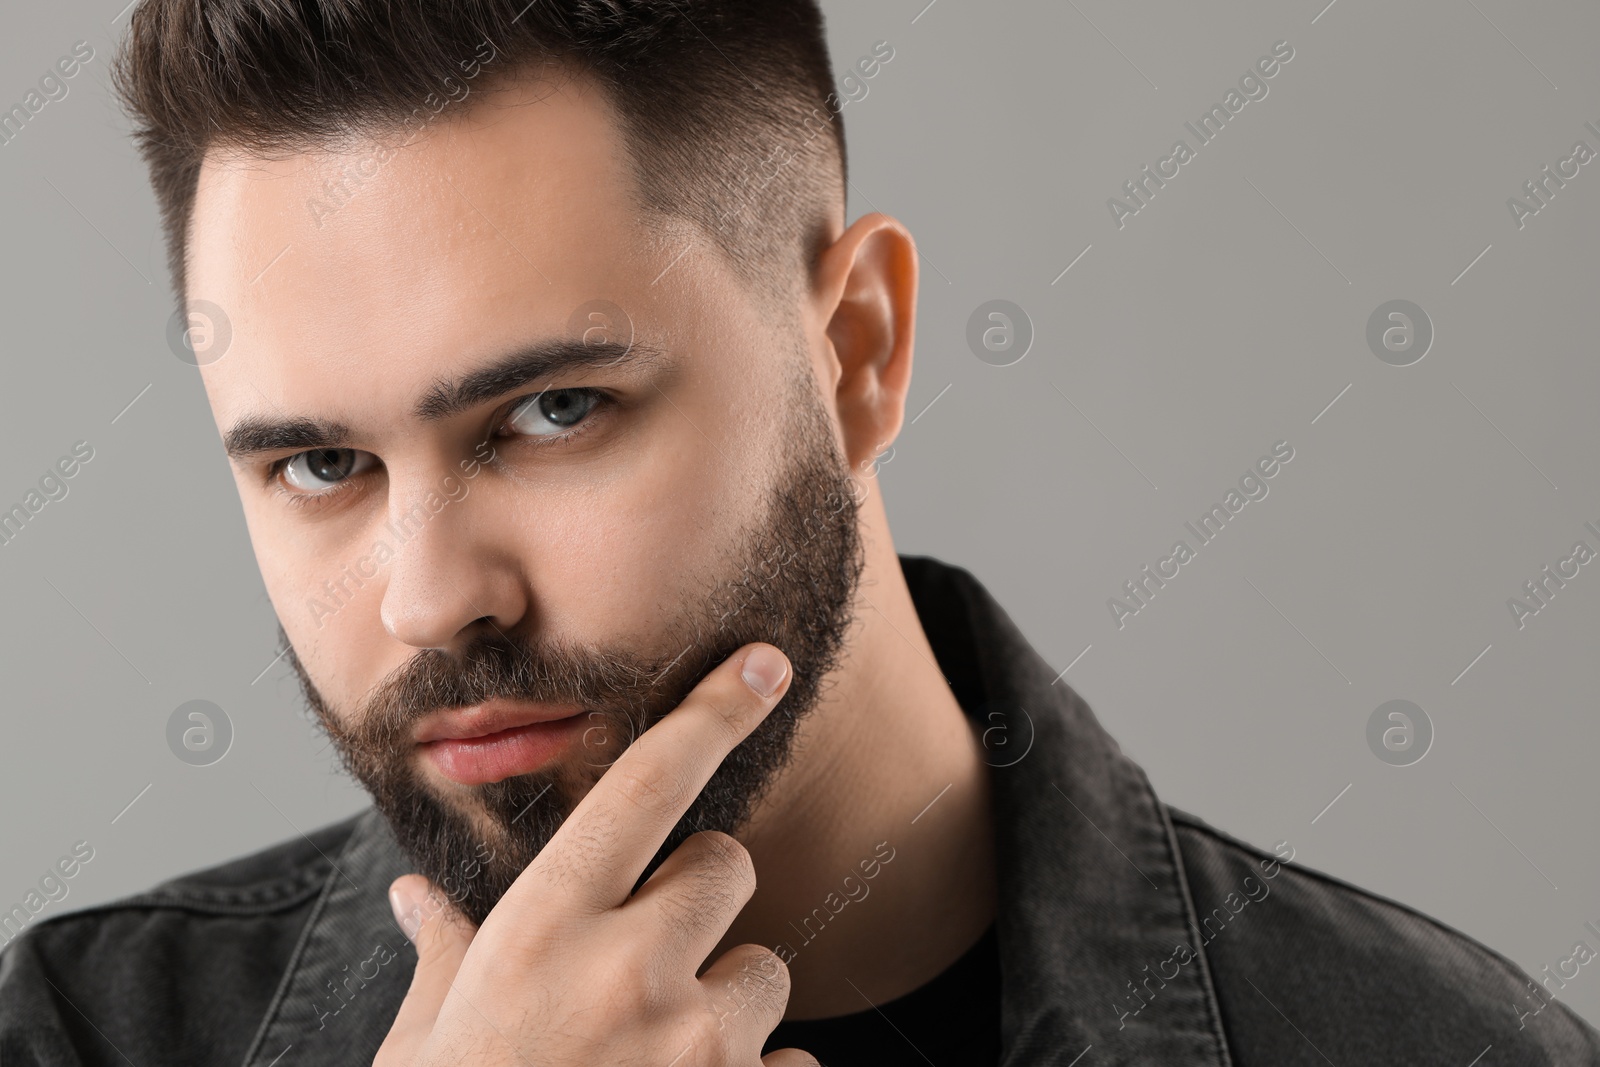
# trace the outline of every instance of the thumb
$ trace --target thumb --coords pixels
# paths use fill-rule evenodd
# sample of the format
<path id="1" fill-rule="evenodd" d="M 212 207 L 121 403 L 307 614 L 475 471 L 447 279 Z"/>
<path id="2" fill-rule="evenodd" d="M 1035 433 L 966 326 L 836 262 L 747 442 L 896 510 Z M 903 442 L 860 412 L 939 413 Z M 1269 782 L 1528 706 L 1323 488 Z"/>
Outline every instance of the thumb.
<path id="1" fill-rule="evenodd" d="M 396 921 L 417 950 L 418 958 L 412 982 L 384 1045 L 386 1052 L 403 1052 L 402 1063 L 428 1038 L 476 930 L 426 878 L 412 873 L 394 880 L 388 896 Z"/>

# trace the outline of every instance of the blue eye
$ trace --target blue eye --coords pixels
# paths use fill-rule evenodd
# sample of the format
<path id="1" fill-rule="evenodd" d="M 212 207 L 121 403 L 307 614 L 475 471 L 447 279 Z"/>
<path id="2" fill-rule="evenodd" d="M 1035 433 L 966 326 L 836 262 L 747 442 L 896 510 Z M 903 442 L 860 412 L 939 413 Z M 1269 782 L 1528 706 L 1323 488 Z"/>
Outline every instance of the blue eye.
<path id="1" fill-rule="evenodd" d="M 504 425 L 513 432 L 535 436 L 560 435 L 583 420 L 600 402 L 600 395 L 592 389 L 569 388 L 544 391 L 521 401 L 512 409 Z"/>
<path id="2" fill-rule="evenodd" d="M 295 488 L 308 493 L 324 492 L 369 468 L 375 458 L 371 454 L 352 449 L 339 448 L 335 449 L 317 449 L 296 454 L 283 461 L 281 473 L 284 480 Z"/>

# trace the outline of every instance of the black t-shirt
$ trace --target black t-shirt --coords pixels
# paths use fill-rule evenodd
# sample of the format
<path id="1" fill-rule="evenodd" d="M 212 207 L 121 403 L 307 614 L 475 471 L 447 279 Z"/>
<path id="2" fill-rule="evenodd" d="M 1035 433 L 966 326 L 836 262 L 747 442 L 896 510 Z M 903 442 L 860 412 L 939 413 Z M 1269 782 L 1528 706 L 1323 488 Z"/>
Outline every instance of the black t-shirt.
<path id="1" fill-rule="evenodd" d="M 951 966 L 929 982 L 900 997 L 857 1013 L 820 1019 L 782 1021 L 766 1041 L 761 1054 L 792 1046 L 809 1052 L 826 1067 L 961 1067 L 998 1063 L 1000 1052 L 1000 973 L 995 928 L 992 922 L 977 942 Z"/>

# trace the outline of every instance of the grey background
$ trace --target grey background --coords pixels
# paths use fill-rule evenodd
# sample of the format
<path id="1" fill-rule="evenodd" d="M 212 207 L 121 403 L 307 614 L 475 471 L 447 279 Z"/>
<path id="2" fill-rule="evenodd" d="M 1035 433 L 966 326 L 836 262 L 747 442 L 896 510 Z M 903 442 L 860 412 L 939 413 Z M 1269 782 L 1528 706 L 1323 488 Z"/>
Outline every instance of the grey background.
<path id="1" fill-rule="evenodd" d="M 981 578 L 1172 802 L 1263 846 L 1288 840 L 1301 861 L 1417 907 L 1497 948 L 1533 973 L 1566 957 L 1600 915 L 1600 862 L 1594 846 L 1599 565 L 1590 565 L 1519 631 L 1505 602 L 1600 522 L 1594 303 L 1600 163 L 1588 165 L 1519 231 L 1505 201 L 1600 123 L 1599 9 L 1576 2 L 1161 3 L 831 0 L 830 37 L 840 73 L 884 39 L 896 54 L 844 113 L 852 155 L 851 218 L 876 207 L 902 218 L 919 238 L 923 273 L 911 421 L 881 471 L 899 549 L 964 564 Z M 14 103 L 81 38 L 97 55 L 12 143 L 1 146 L 0 504 L 10 507 L 80 438 L 96 456 L 0 555 L 5 704 L 0 903 L 7 909 L 78 839 L 96 850 L 52 914 L 109 899 L 333 821 L 364 804 L 302 714 L 292 671 L 273 660 L 273 621 L 196 371 L 173 358 L 163 337 L 171 307 L 153 201 L 105 82 L 122 0 L 11 6 L 0 42 L 0 104 Z M 1279 439 L 1295 447 L 1293 462 L 1123 630 L 1106 602 L 1171 544 Z M 1118 230 L 1105 201 L 1161 155 L 1275 42 L 1288 39 L 1296 56 L 1145 208 Z M 1427 358 L 1401 369 L 1379 361 L 1364 340 L 1370 312 L 1392 298 L 1417 302 L 1437 330 Z M 1003 368 L 978 360 L 964 339 L 972 310 L 995 297 L 1022 306 L 1037 334 L 1027 358 Z M 1389 699 L 1413 700 L 1433 721 L 1433 749 L 1414 766 L 1388 766 L 1367 748 L 1367 718 Z M 233 722 L 233 749 L 214 766 L 187 766 L 167 749 L 168 716 L 195 698 L 216 702 Z M 1560 996 L 1600 1021 L 1600 976 L 1585 967 Z"/>

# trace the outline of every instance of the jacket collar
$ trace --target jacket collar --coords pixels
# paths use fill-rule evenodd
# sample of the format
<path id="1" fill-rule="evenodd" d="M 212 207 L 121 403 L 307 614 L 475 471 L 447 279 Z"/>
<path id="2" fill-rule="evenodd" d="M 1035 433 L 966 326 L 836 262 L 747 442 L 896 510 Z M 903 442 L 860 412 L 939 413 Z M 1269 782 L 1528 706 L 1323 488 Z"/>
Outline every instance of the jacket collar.
<path id="1" fill-rule="evenodd" d="M 992 777 L 1000 902 L 997 926 L 1002 976 L 1003 1067 L 1082 1064 L 1086 1067 L 1159 1063 L 1169 1067 L 1229 1067 L 1212 984 L 1171 823 L 1142 770 L 1125 755 L 1095 719 L 1087 704 L 1029 644 L 1003 609 L 969 571 L 926 557 L 901 557 L 921 623 L 958 701 L 981 728 Z"/>
<path id="2" fill-rule="evenodd" d="M 1000 902 L 997 929 L 1002 978 L 1003 1067 L 1157 1063 L 1177 1067 L 1230 1067 L 1214 991 L 1171 822 L 1145 776 L 1100 726 L 1081 697 L 1035 652 L 999 604 L 969 571 L 924 556 L 899 557 L 922 624 L 953 693 L 980 731 L 992 773 Z M 246 1067 L 270 1067 L 280 1058 L 299 1067 L 342 1064 L 358 1051 L 369 1058 L 381 1043 L 409 986 L 414 958 L 389 913 L 386 887 L 410 866 L 383 818 L 371 809 L 361 816 L 338 856 L 245 1062 Z"/>

